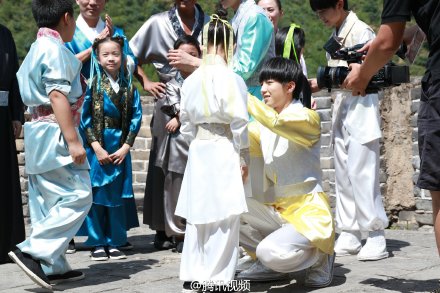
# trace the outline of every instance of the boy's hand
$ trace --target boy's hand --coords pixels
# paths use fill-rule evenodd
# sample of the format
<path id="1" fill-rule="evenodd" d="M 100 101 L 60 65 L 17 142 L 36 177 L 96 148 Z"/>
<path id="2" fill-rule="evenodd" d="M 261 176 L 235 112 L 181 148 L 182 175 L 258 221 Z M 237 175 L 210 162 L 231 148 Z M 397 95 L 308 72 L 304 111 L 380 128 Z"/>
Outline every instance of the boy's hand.
<path id="1" fill-rule="evenodd" d="M 72 143 L 68 144 L 69 152 L 75 164 L 80 165 L 84 163 L 86 158 L 86 152 L 84 148 L 81 143 L 77 142 Z"/>
<path id="2" fill-rule="evenodd" d="M 175 117 L 172 119 L 166 124 L 165 129 L 170 133 L 174 133 L 180 126 L 180 124 L 179 120 Z"/>
<path id="3" fill-rule="evenodd" d="M 241 170 L 242 180 L 244 184 L 247 180 L 249 171 L 248 170 L 248 166 L 244 165 L 241 166 Z"/>
<path id="4" fill-rule="evenodd" d="M 130 145 L 124 143 L 122 147 L 117 151 L 114 153 L 110 155 L 110 158 L 113 162 L 113 164 L 120 165 L 124 160 L 126 156 L 130 150 Z"/>

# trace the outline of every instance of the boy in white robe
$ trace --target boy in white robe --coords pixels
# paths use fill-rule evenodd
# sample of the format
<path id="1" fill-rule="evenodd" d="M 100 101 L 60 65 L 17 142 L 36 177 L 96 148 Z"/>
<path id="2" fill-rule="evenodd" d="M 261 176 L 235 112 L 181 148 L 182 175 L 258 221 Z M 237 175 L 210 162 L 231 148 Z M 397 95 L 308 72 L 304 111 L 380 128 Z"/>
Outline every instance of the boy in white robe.
<path id="1" fill-rule="evenodd" d="M 191 286 L 190 282 L 200 282 L 206 285 L 227 285 L 234 277 L 239 251 L 239 240 L 240 214 L 247 212 L 243 182 L 243 178 L 247 178 L 248 146 L 247 128 L 248 114 L 246 109 L 247 95 L 247 88 L 242 78 L 233 72 L 229 66 L 232 56 L 233 34 L 232 27 L 225 21 L 213 14 L 211 23 L 205 27 L 204 36 L 207 46 L 201 66 L 184 81 L 181 92 L 181 107 L 180 111 L 181 133 L 190 144 L 187 163 L 175 214 L 184 218 L 187 222 L 180 271 L 180 279 L 184 281 L 184 290 Z"/>

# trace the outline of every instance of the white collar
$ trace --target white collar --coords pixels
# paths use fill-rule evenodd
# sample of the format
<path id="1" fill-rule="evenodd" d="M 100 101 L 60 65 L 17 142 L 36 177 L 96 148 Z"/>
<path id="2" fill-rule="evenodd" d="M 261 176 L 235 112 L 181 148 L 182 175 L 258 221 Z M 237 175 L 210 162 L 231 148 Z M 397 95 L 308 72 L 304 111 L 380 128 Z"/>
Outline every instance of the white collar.
<path id="1" fill-rule="evenodd" d="M 196 28 L 197 21 L 199 17 L 199 12 L 197 6 L 194 6 L 195 12 L 195 16 L 194 14 L 195 21 L 192 29 L 192 33 L 193 33 L 195 28 Z M 179 21 L 179 23 L 183 30 L 183 27 L 184 29 L 183 23 L 179 14 L 179 12 L 177 8 L 175 9 L 177 18 Z"/>
<path id="2" fill-rule="evenodd" d="M 116 93 L 118 93 L 120 89 L 119 80 L 119 78 L 116 79 L 118 80 L 114 80 L 110 74 L 104 69 L 103 69 L 107 76 L 110 82 L 111 86 L 115 92 Z"/>
<path id="3" fill-rule="evenodd" d="M 332 35 L 337 36 L 337 37 L 340 42 L 344 44 L 347 37 L 351 31 L 353 27 L 358 20 L 357 16 L 353 11 L 349 11 L 349 13 L 346 18 L 345 18 L 338 31 L 337 32 L 335 28 Z"/>
<path id="4" fill-rule="evenodd" d="M 288 109 L 286 108 L 291 108 L 292 110 L 304 108 L 303 104 L 302 103 L 299 99 L 293 99 L 291 103 L 285 108 Z"/>
<path id="5" fill-rule="evenodd" d="M 104 30 L 105 26 L 105 23 L 100 17 L 97 24 L 95 28 L 93 28 L 89 27 L 89 26 L 84 19 L 81 14 L 77 17 L 76 23 L 77 27 L 82 31 L 89 41 L 93 43 L 93 42 L 98 35 Z"/>

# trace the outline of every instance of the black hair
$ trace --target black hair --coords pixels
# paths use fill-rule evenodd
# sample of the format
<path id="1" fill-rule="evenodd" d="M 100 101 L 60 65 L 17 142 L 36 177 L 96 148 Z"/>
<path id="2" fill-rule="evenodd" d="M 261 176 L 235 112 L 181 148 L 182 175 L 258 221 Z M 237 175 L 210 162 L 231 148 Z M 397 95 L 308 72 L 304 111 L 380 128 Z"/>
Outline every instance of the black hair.
<path id="1" fill-rule="evenodd" d="M 186 44 L 194 46 L 197 50 L 199 56 L 201 56 L 202 53 L 201 52 L 200 45 L 197 39 L 194 37 L 190 35 L 184 35 L 180 37 L 174 42 L 174 44 L 173 48 L 176 49 L 177 49 L 182 45 Z"/>
<path id="2" fill-rule="evenodd" d="M 67 13 L 73 17 L 74 12 L 72 0 L 32 0 L 32 13 L 35 20 L 39 28 L 43 27 L 54 28 L 58 25 L 62 17 Z"/>
<path id="3" fill-rule="evenodd" d="M 310 6 L 311 7 L 313 11 L 321 10 L 331 8 L 335 8 L 339 0 L 309 0 Z M 343 9 L 347 11 L 348 11 L 348 0 L 344 0 L 344 2 Z"/>
<path id="4" fill-rule="evenodd" d="M 282 27 L 284 28 L 279 28 L 276 34 L 275 39 L 275 48 L 276 56 L 280 56 L 283 57 L 283 55 L 285 43 L 290 27 Z M 294 39 L 294 46 L 296 54 L 299 60 L 301 52 L 305 45 L 305 34 L 303 29 L 298 27 L 297 26 L 294 30 L 293 41 Z M 290 51 L 290 55 L 288 58 L 294 60 L 292 61 L 297 61 L 295 57 L 295 54 L 293 50 Z"/>
<path id="5" fill-rule="evenodd" d="M 271 79 L 281 83 L 295 82 L 295 88 L 292 96 L 294 99 L 298 99 L 303 88 L 304 80 L 304 76 L 300 64 L 290 59 L 279 57 L 275 57 L 268 60 L 263 66 L 260 72 L 259 79 L 260 83 Z"/>
<path id="6" fill-rule="evenodd" d="M 234 34 L 233 30 L 229 28 L 229 27 L 219 20 L 211 19 L 210 23 L 209 24 L 207 36 L 207 44 L 213 45 L 214 43 L 214 36 L 216 36 L 216 45 L 223 44 L 226 40 L 226 47 L 229 47 L 229 44 L 230 34 Z M 223 7 L 218 7 L 216 13 L 220 19 L 225 20 L 227 20 L 227 10 L 222 8 Z M 233 41 L 235 42 L 235 37 Z M 225 30 L 226 34 L 224 32 Z"/>
<path id="7" fill-rule="evenodd" d="M 119 44 L 121 49 L 121 53 L 123 53 L 124 43 L 124 38 L 120 36 L 111 36 L 113 37 L 108 36 L 102 39 L 96 38 L 93 43 L 92 48 L 96 53 L 97 56 L 99 52 L 99 45 L 105 42 L 111 41 L 115 42 Z"/>
<path id="8" fill-rule="evenodd" d="M 274 0 L 277 5 L 279 10 L 281 11 L 282 9 L 282 5 L 280 0 Z M 257 2 L 258 3 L 260 0 Z"/>

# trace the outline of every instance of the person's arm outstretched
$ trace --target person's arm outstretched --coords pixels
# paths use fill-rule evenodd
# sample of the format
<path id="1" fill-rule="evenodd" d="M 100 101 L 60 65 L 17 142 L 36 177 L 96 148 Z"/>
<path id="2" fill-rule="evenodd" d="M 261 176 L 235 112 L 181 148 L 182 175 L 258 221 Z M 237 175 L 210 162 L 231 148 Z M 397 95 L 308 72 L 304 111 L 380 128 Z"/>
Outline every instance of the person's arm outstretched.
<path id="1" fill-rule="evenodd" d="M 248 100 L 248 111 L 258 122 L 275 133 L 287 139 L 306 147 L 312 147 L 320 138 L 320 118 L 317 112 L 303 107 L 303 111 L 293 112 L 286 113 L 282 112 L 278 114 L 274 109 L 268 106 L 254 96 L 249 95 Z"/>
<path id="2" fill-rule="evenodd" d="M 376 37 L 371 43 L 369 43 L 360 50 L 369 50 L 364 61 L 361 65 L 357 64 L 350 64 L 350 72 L 341 87 L 351 90 L 354 96 L 360 95 L 365 96 L 365 90 L 373 75 L 391 59 L 399 47 L 402 42 L 405 26 L 405 22 L 394 22 L 390 23 L 382 24 Z"/>

